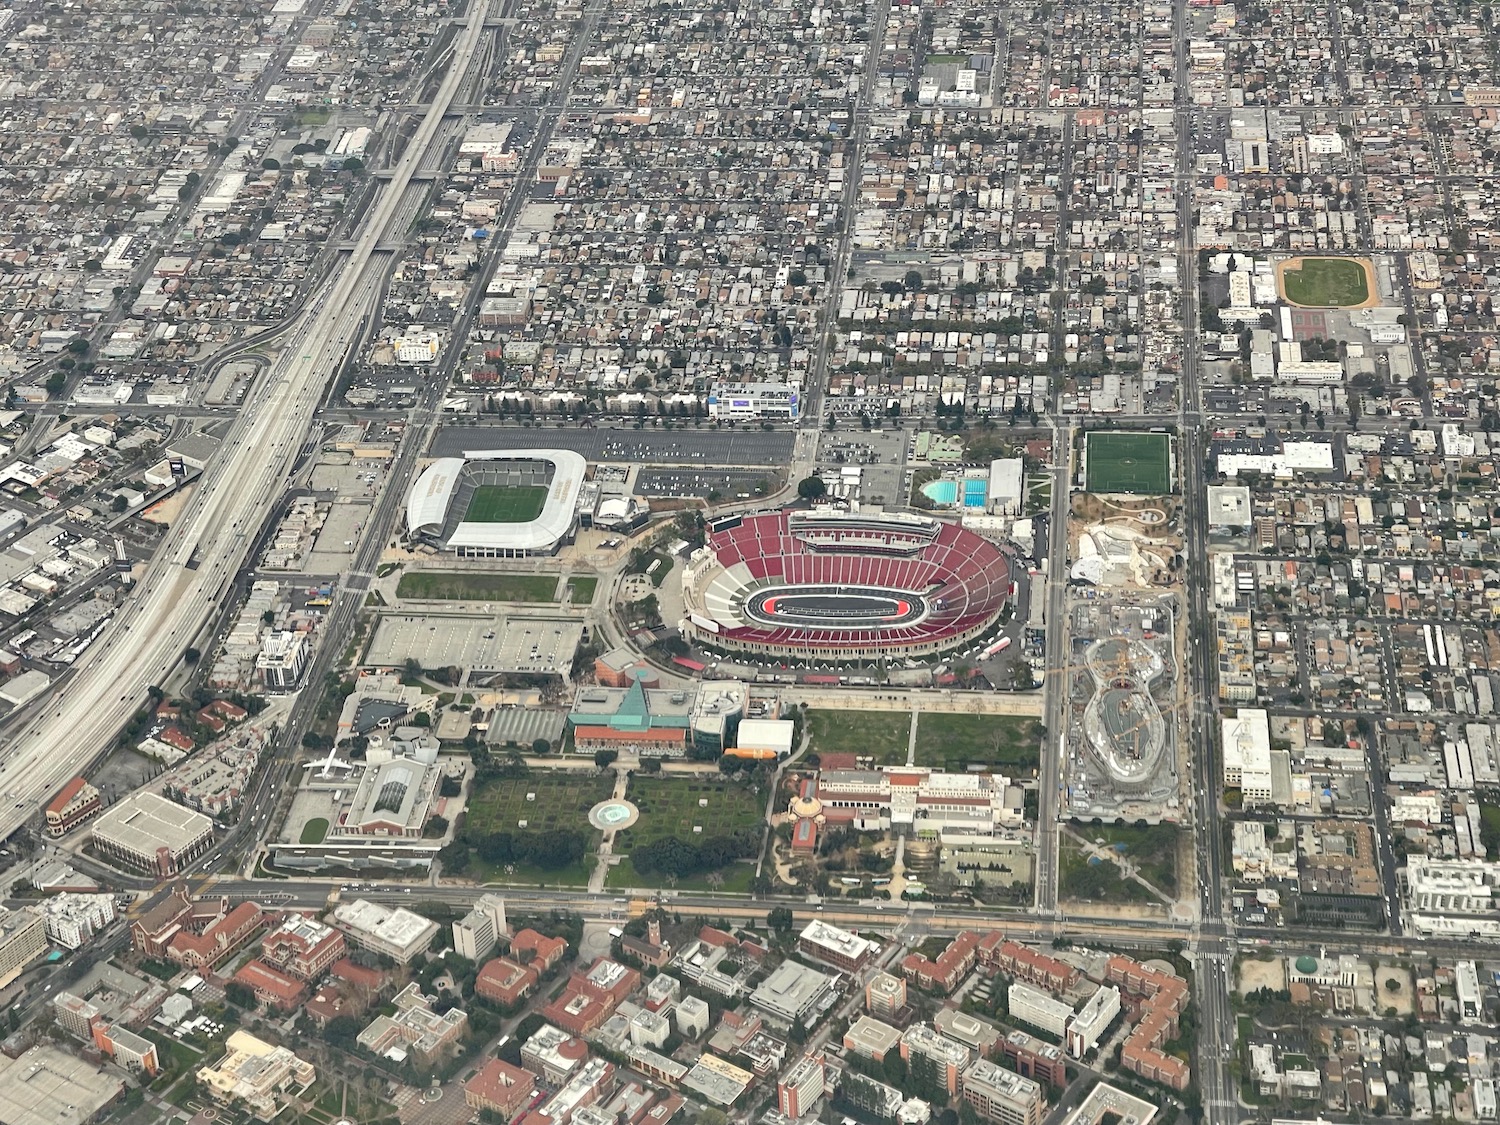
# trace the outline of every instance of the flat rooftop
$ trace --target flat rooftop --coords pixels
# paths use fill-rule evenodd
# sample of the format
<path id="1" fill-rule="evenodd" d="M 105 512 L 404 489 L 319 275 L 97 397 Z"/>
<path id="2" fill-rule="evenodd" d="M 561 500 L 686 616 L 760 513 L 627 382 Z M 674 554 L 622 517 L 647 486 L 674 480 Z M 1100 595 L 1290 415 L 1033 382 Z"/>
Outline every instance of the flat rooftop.
<path id="1" fill-rule="evenodd" d="M 123 799 L 105 811 L 93 824 L 93 832 L 133 851 L 149 855 L 162 845 L 171 848 L 174 853 L 187 849 L 212 830 L 211 818 L 151 792 L 143 792 Z"/>
<path id="2" fill-rule="evenodd" d="M 0 1121 L 8 1125 L 80 1125 L 89 1120 L 123 1088 L 123 1081 L 109 1068 L 101 1068 L 49 1045 L 39 1045 L 28 1050 L 13 1060 L 0 1054 Z"/>

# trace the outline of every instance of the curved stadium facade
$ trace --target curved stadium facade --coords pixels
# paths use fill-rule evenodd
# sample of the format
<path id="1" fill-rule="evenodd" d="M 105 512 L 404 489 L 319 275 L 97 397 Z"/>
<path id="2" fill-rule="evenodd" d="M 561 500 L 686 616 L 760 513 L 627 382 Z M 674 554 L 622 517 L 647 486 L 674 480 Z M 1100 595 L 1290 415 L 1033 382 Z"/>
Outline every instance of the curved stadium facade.
<path id="1" fill-rule="evenodd" d="M 576 532 L 578 500 L 587 465 L 581 454 L 568 450 L 536 449 L 521 451 L 481 451 L 435 460 L 418 476 L 407 497 L 406 521 L 409 536 L 465 557 L 507 558 L 554 554 Z M 546 491 L 537 512 L 528 518 L 514 517 L 502 505 L 524 510 L 526 493 Z M 499 507 L 479 501 L 481 489 L 500 494 Z"/>
<path id="2" fill-rule="evenodd" d="M 997 620 L 1010 590 L 1011 560 L 999 547 L 955 524 L 917 514 L 862 515 L 838 512 L 789 510 L 723 518 L 710 523 L 706 545 L 693 554 L 683 575 L 687 627 L 705 644 L 765 655 L 841 659 L 940 653 L 985 634 Z"/>

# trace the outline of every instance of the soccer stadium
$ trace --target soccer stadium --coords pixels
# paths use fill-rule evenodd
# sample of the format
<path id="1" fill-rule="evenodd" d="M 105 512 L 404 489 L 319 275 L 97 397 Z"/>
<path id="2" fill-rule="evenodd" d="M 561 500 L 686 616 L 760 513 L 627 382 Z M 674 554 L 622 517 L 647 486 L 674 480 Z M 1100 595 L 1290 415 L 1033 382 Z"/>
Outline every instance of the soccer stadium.
<path id="1" fill-rule="evenodd" d="M 407 497 L 407 529 L 410 537 L 464 557 L 509 558 L 554 554 L 576 531 L 579 494 L 586 470 L 586 460 L 574 451 L 536 449 L 521 451 L 481 451 L 436 460 L 420 473 Z"/>
<path id="2" fill-rule="evenodd" d="M 694 552 L 683 575 L 687 627 L 705 644 L 779 657 L 794 656 L 841 659 L 933 653 L 950 649 L 982 635 L 995 624 L 1011 587 L 1011 560 L 999 547 L 953 523 L 909 514 L 861 515 L 838 512 L 788 510 L 722 518 L 710 524 L 706 546 Z"/>

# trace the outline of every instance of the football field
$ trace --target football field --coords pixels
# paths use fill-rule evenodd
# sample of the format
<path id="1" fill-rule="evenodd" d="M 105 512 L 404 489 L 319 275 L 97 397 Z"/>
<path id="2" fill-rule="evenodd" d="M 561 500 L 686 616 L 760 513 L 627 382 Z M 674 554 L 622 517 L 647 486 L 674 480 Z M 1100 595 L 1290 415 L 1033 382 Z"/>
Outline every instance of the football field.
<path id="1" fill-rule="evenodd" d="M 481 523 L 528 523 L 536 519 L 543 510 L 548 493 L 547 488 L 532 486 L 515 487 L 492 485 L 480 485 L 475 490 L 463 517 L 464 522 Z"/>
<path id="2" fill-rule="evenodd" d="M 1170 436 L 1164 433 L 1099 431 L 1088 433 L 1086 441 L 1086 490 L 1095 493 L 1121 493 L 1155 495 L 1168 494 L 1171 489 L 1171 455 Z"/>

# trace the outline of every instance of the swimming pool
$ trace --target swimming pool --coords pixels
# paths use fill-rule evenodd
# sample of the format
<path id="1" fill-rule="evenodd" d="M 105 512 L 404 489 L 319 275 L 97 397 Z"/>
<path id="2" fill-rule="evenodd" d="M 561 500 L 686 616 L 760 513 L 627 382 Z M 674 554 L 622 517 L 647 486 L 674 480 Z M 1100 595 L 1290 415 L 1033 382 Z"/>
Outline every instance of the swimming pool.
<path id="1" fill-rule="evenodd" d="M 922 493 L 936 503 L 943 505 L 952 505 L 956 502 L 958 493 L 958 482 L 952 479 L 939 479 L 928 483 L 922 486 Z"/>
<path id="2" fill-rule="evenodd" d="M 962 507 L 970 509 L 983 509 L 987 502 L 987 480 L 980 478 L 966 478 L 961 481 L 950 478 L 944 478 L 922 485 L 922 493 L 935 503 L 944 506 L 958 506 L 962 495 Z"/>

